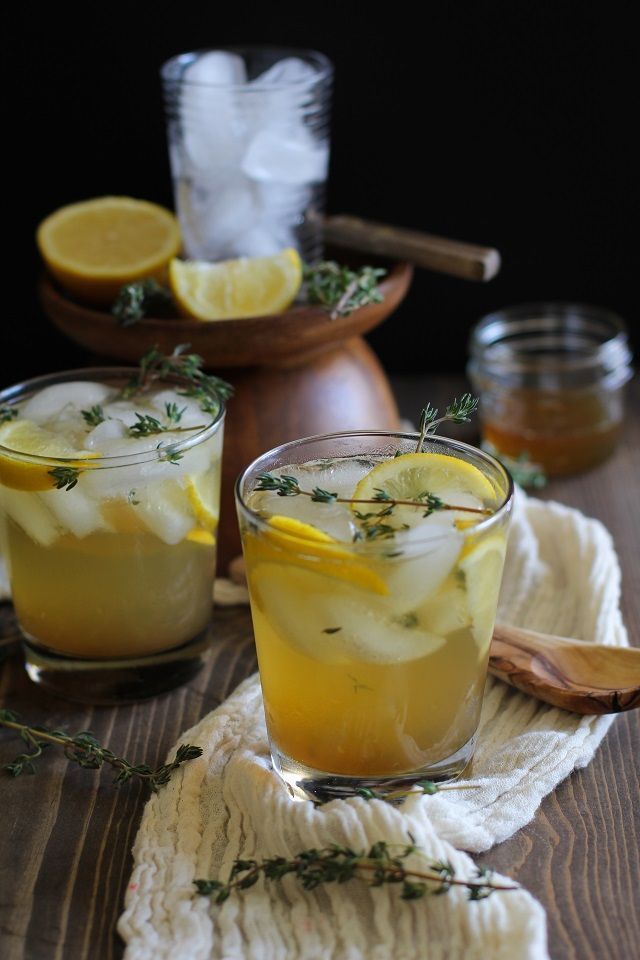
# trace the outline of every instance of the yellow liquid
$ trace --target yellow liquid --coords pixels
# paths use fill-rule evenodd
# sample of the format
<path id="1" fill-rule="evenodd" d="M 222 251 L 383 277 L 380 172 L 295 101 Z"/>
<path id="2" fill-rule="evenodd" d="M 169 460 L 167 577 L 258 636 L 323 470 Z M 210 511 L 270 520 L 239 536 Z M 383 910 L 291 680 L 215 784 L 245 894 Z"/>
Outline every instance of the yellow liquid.
<path id="1" fill-rule="evenodd" d="M 67 532 L 48 547 L 36 543 L 13 521 L 7 520 L 6 538 L 11 570 L 12 595 L 18 619 L 24 631 L 37 642 L 59 653 L 90 658 L 108 658 L 142 656 L 178 646 L 188 641 L 205 628 L 211 613 L 211 595 L 215 566 L 215 547 L 186 540 L 170 546 L 148 532 L 97 532 L 80 539 Z"/>
<path id="2" fill-rule="evenodd" d="M 342 571 L 337 560 L 323 570 L 313 568 L 313 558 L 284 554 L 258 534 L 245 531 L 244 545 L 266 718 L 271 741 L 285 756 L 319 771 L 354 776 L 392 775 L 420 769 L 454 754 L 471 738 L 477 728 L 504 555 L 504 532 L 492 532 L 461 548 L 457 563 L 434 591 L 400 613 L 397 604 L 398 586 L 404 575 L 416 576 L 403 561 L 345 559 Z M 390 588 L 388 596 L 371 593 L 362 574 L 363 562 Z"/>

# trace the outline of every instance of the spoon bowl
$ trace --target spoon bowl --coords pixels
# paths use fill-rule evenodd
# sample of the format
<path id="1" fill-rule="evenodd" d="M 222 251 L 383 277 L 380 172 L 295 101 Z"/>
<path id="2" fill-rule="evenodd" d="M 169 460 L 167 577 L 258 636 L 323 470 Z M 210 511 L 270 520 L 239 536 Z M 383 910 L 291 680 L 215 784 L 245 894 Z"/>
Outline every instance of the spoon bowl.
<path id="1" fill-rule="evenodd" d="M 640 649 L 598 645 L 564 637 L 549 635 L 504 624 L 496 624 L 490 649 L 489 672 L 503 681 L 540 700 L 573 712 L 588 715 L 596 715 L 626 711 L 640 706 Z"/>

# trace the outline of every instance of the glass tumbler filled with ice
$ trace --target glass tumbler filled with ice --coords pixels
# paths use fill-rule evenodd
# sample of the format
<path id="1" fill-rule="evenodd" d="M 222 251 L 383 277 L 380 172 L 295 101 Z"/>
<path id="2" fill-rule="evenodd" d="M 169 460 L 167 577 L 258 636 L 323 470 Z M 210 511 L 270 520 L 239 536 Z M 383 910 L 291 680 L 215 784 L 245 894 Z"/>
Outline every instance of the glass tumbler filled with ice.
<path id="1" fill-rule="evenodd" d="M 151 696 L 185 681 L 200 667 L 211 613 L 224 411 L 223 399 L 187 390 L 185 384 L 168 376 L 143 385 L 139 371 L 122 368 L 94 368 L 41 377 L 3 391 L 0 399 L 0 534 L 16 613 L 24 638 L 26 668 L 32 680 L 67 698 L 92 702 L 114 702 Z"/>
<path id="2" fill-rule="evenodd" d="M 415 436 L 377 432 L 323 436 L 288 443 L 255 460 L 238 481 L 237 500 L 272 761 L 294 797 L 320 799 L 350 794 L 362 786 L 387 792 L 420 779 L 446 780 L 458 776 L 472 760 L 504 559 L 513 485 L 499 462 L 469 445 L 430 436 L 418 452 Z"/>
<path id="3" fill-rule="evenodd" d="M 163 65 L 161 73 L 166 105 L 168 142 L 176 208 L 181 226 L 186 254 L 190 259 L 213 260 L 273 254 L 284 248 L 296 247 L 307 261 L 321 256 L 321 229 L 318 215 L 322 213 L 329 156 L 329 108 L 333 68 L 325 56 L 317 52 L 265 47 L 253 47 L 198 51 L 177 55 Z"/>

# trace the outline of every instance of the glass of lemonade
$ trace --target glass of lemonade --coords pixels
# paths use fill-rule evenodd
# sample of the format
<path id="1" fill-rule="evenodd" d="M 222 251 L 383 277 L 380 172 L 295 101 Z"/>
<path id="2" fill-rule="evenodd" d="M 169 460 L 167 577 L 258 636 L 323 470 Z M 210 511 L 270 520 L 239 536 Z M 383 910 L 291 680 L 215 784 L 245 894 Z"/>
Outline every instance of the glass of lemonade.
<path id="1" fill-rule="evenodd" d="M 202 404 L 196 397 L 184 395 L 184 385 L 167 377 L 137 392 L 126 387 L 138 371 L 126 368 L 94 368 L 61 373 L 32 380 L 0 392 L 0 543 L 7 565 L 15 610 L 24 638 L 26 669 L 34 681 L 67 698 L 97 703 L 133 700 L 157 694 L 189 679 L 201 665 L 212 607 L 224 410 L 223 400 Z"/>
<path id="2" fill-rule="evenodd" d="M 429 436 L 418 454 L 415 435 L 369 432 L 314 437 L 285 444 L 259 457 L 239 479 L 236 493 L 272 763 L 296 799 L 323 799 L 351 794 L 360 787 L 390 789 L 422 779 L 445 780 L 461 775 L 473 756 L 503 566 L 513 488 L 509 475 L 497 460 L 465 443 Z"/>

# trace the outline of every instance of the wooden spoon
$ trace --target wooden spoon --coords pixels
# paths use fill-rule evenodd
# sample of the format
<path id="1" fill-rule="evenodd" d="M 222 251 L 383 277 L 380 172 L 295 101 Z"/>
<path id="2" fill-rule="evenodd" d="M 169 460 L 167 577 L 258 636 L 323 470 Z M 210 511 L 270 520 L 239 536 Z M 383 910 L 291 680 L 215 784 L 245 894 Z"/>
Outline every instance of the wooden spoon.
<path id="1" fill-rule="evenodd" d="M 581 714 L 597 714 L 614 713 L 640 707 L 640 649 L 603 646 L 518 628 L 503 624 L 496 624 L 490 649 L 489 671 L 495 676 L 524 692 L 552 705 Z"/>
<path id="2" fill-rule="evenodd" d="M 496 249 L 451 239 L 401 227 L 370 221 L 347 215 L 335 215 L 324 219 L 323 228 L 325 242 L 376 256 L 389 256 L 396 260 L 403 260 L 425 269 L 466 279 L 485 282 L 492 279 L 499 271 L 501 262 L 500 254 Z"/>

